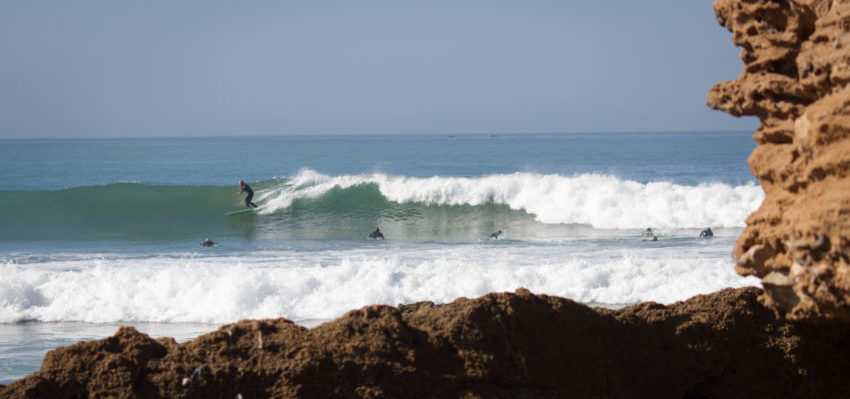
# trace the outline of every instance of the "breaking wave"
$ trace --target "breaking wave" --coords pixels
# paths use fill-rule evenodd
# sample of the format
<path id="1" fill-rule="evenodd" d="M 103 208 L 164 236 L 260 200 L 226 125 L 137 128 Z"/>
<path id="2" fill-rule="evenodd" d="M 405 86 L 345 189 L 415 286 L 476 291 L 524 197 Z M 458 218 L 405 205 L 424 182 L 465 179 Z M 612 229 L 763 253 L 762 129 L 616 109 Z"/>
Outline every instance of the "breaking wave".
<path id="1" fill-rule="evenodd" d="M 483 206 L 491 204 L 506 205 L 511 209 L 530 213 L 539 222 L 551 224 L 583 224 L 602 229 L 635 228 L 654 226 L 669 228 L 691 228 L 705 226 L 742 227 L 746 217 L 760 205 L 764 197 L 761 187 L 755 184 L 736 186 L 720 183 L 707 183 L 694 186 L 687 186 L 664 182 L 641 183 L 598 174 L 587 174 L 571 176 L 519 173 L 473 177 L 411 177 L 380 174 L 344 176 L 327 176 L 306 169 L 279 186 L 266 190 L 261 197 L 263 201 L 262 213 L 269 214 L 289 208 L 299 199 L 323 199 L 327 196 L 337 196 L 340 203 L 355 207 L 364 202 L 372 202 L 379 198 L 401 204 L 436 206 Z"/>
<path id="2" fill-rule="evenodd" d="M 637 182 L 599 174 L 570 175 L 519 173 L 469 177 L 416 177 L 375 174 L 331 176 L 304 169 L 295 176 L 252 183 L 256 192 L 255 202 L 261 204 L 255 217 L 239 222 L 223 214 L 243 207 L 234 187 L 200 186 L 164 186 L 133 183 L 121 183 L 56 190 L 28 191 L 0 191 L 0 240 L 127 239 L 169 240 L 210 235 L 283 232 L 285 236 L 305 236 L 327 238 L 360 236 L 364 230 L 379 224 L 409 225 L 439 233 L 465 226 L 482 226 L 475 234 L 501 224 L 523 220 L 545 224 L 584 225 L 599 229 L 631 229 L 649 226 L 664 228 L 742 227 L 747 216 L 759 206 L 764 197 L 761 187 L 755 184 L 734 186 L 722 183 L 707 183 L 691 186 L 662 182 Z"/>

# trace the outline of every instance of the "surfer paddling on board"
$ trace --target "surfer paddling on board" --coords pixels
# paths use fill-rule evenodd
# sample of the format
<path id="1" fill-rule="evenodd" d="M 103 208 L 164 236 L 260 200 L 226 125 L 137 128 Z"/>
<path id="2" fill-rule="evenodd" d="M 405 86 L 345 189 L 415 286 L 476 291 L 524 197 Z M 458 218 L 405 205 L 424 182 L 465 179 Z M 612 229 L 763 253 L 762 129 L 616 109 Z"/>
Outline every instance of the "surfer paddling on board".
<path id="1" fill-rule="evenodd" d="M 379 239 L 384 240 L 385 238 L 381 231 L 380 231 L 378 227 L 376 227 L 375 231 L 369 234 L 369 239 L 373 239 L 377 240 Z"/>
<path id="2" fill-rule="evenodd" d="M 245 201 L 246 207 L 250 208 L 252 207 L 256 207 L 258 206 L 251 201 L 254 195 L 253 191 L 244 181 L 240 179 L 239 184 L 240 189 L 239 194 L 244 193 L 242 192 L 247 192 L 247 197 L 246 195 Z"/>
<path id="3" fill-rule="evenodd" d="M 658 240 L 658 236 L 653 232 L 652 228 L 647 228 L 642 234 L 643 240 L 646 241 L 656 241 Z"/>

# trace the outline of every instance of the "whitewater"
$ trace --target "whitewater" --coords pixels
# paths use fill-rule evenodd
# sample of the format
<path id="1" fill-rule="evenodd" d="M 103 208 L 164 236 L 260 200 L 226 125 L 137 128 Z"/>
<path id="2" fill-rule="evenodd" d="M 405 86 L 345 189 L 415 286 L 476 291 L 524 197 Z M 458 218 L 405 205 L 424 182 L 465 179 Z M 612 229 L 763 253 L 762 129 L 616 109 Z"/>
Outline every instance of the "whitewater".
<path id="1" fill-rule="evenodd" d="M 378 244 L 373 248 L 305 252 L 286 250 L 247 253 L 239 252 L 212 255 L 198 252 L 130 258 L 105 254 L 89 257 L 65 255 L 32 263 L 7 263 L 0 286 L 0 323 L 10 323 L 24 320 L 106 322 L 131 321 L 223 323 L 246 318 L 286 317 L 295 320 L 330 319 L 354 308 L 371 304 L 396 304 L 428 300 L 443 303 L 462 296 L 475 297 L 494 291 L 511 291 L 520 287 L 598 305 L 616 306 L 649 300 L 667 303 L 725 287 L 754 284 L 754 280 L 740 279 L 728 268 L 729 260 L 705 244 L 686 250 L 690 238 L 666 239 L 672 242 L 647 251 L 637 244 L 623 243 L 619 249 L 605 248 L 585 242 L 529 245 L 512 242 L 464 244 L 447 248 L 441 244 Z"/>
<path id="2" fill-rule="evenodd" d="M 296 320 L 331 319 L 354 307 L 377 303 L 392 305 L 426 300 L 445 302 L 461 296 L 473 297 L 494 291 L 509 291 L 520 287 L 590 303 L 613 306 L 651 300 L 666 303 L 729 286 L 753 283 L 736 277 L 729 266 L 728 246 L 716 244 L 730 241 L 764 197 L 760 187 L 750 183 L 739 187 L 717 182 L 688 187 L 667 182 L 638 183 L 598 174 L 569 176 L 522 173 L 476 177 L 412 177 L 381 174 L 330 176 L 304 169 L 294 176 L 258 183 L 258 215 L 247 219 L 225 218 L 233 226 L 259 229 L 252 236 L 227 238 L 226 229 L 216 237 L 226 246 L 213 249 L 176 250 L 152 240 L 144 246 L 128 245 L 122 251 L 101 253 L 94 251 L 7 252 L 0 289 L 0 323 L 75 321 L 98 323 L 127 321 L 223 323 L 244 318 L 285 317 Z M 376 223 L 391 240 L 380 243 L 355 241 Z M 333 215 L 327 226 L 314 223 L 303 229 L 284 227 L 294 223 L 292 212 L 313 221 Z M 664 233 L 661 243 L 646 243 L 638 238 L 646 225 Z M 144 212 L 162 212 L 122 201 L 123 212 L 136 218 Z M 719 235 L 709 242 L 695 238 L 701 226 L 712 226 Z M 97 187 L 102 196 L 131 187 L 143 191 L 138 183 L 122 183 L 112 188 Z M 497 229 L 504 231 L 500 241 L 487 241 L 489 231 Z M 232 189 L 198 188 L 200 197 Z M 286 234 L 297 240 L 282 247 L 277 239 Z M 231 204 L 212 211 L 219 219 Z M 150 246 L 158 247 L 159 254 L 149 255 Z M 408 212 L 388 211 L 401 206 Z"/>

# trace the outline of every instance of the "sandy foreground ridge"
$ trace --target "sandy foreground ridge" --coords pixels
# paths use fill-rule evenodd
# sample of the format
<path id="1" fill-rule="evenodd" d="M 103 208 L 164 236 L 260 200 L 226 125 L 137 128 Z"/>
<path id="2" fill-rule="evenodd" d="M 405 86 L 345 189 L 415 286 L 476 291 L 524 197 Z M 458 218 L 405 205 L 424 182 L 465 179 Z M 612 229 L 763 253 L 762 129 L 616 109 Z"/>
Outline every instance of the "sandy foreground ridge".
<path id="1" fill-rule="evenodd" d="M 850 0 L 719 0 L 714 5 L 718 22 L 731 31 L 746 66 L 740 78 L 717 84 L 708 94 L 708 106 L 737 115 L 755 115 L 763 122 L 754 137 L 758 144 L 749 161 L 767 196 L 762 206 L 747 219 L 747 226 L 733 250 L 738 273 L 760 277 L 765 288 L 729 289 L 670 305 L 644 303 L 617 310 L 591 308 L 564 298 L 536 295 L 524 289 L 472 299 L 461 298 L 444 305 L 369 306 L 309 330 L 283 319 L 239 321 L 180 345 L 168 338 L 153 339 L 130 328 L 121 328 L 113 337 L 50 350 L 38 372 L 0 389 L 1 398 L 163 397 L 168 398 L 455 398 L 850 398 L 850 125 Z"/>

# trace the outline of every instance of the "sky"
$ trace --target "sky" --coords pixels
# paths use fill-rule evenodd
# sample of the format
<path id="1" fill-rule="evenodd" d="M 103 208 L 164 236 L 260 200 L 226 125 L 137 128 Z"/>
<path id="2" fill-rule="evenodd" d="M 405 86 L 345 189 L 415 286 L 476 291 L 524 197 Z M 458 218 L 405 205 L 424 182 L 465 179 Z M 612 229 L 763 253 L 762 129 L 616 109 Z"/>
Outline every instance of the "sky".
<path id="1" fill-rule="evenodd" d="M 759 122 L 753 117 L 740 119 L 705 107 L 705 95 L 715 82 L 736 78 L 744 68 L 729 32 L 716 23 L 710 0 L 410 1 L 223 1 L 5 0 L 0 3 L 0 138 L 78 137 L 359 134 L 430 134 L 627 131 L 754 131 Z"/>

